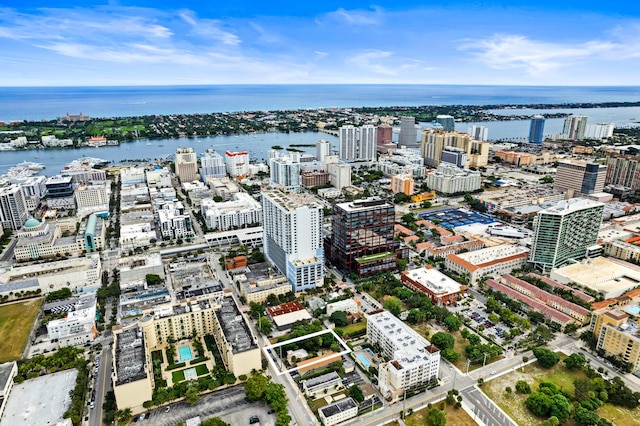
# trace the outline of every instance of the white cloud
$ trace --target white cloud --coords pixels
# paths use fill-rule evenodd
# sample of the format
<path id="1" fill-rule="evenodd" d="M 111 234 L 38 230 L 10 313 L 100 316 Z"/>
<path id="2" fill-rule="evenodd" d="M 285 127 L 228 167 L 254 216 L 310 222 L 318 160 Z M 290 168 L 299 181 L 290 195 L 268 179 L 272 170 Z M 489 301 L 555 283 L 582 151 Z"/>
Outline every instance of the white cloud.
<path id="1" fill-rule="evenodd" d="M 234 46 L 240 44 L 241 42 L 240 38 L 231 32 L 221 29 L 222 25 L 222 22 L 218 20 L 206 19 L 198 19 L 192 11 L 184 10 L 179 13 L 180 17 L 191 26 L 191 32 L 200 36 L 203 37 L 219 41 L 226 45 Z"/>
<path id="2" fill-rule="evenodd" d="M 386 75 L 397 75 L 397 67 L 388 66 L 382 63 L 393 56 L 393 52 L 387 51 L 374 50 L 360 53 L 348 58 L 347 62 L 363 70 Z"/>
<path id="3" fill-rule="evenodd" d="M 383 16 L 383 12 L 381 8 L 374 6 L 372 11 L 360 10 L 347 10 L 343 8 L 340 8 L 335 11 L 326 14 L 315 22 L 322 22 L 325 18 L 339 21 L 356 26 L 366 26 L 377 25 L 381 23 Z"/>
<path id="4" fill-rule="evenodd" d="M 473 41 L 464 41 L 458 49 L 472 51 L 480 61 L 495 69 L 525 69 L 530 75 L 536 75 L 568 65 L 583 59 L 605 54 L 615 49 L 619 49 L 619 44 L 603 41 L 592 41 L 576 44 L 556 43 L 533 40 L 521 35 L 503 34 L 497 34 L 490 38 Z"/>

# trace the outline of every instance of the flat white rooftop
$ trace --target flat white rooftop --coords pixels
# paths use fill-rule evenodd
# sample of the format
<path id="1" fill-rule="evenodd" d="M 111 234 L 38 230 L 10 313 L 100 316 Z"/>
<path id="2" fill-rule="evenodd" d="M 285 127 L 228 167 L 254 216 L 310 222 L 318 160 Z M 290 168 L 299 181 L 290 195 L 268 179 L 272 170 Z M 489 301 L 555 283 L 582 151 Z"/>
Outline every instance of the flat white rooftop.
<path id="1" fill-rule="evenodd" d="M 605 298 L 617 297 L 629 290 L 635 288 L 640 282 L 640 269 L 628 263 L 614 259 L 602 257 L 599 257 L 570 265 L 551 271 L 551 278 L 564 284 L 574 282 L 594 290 L 602 293 Z"/>
<path id="2" fill-rule="evenodd" d="M 465 253 L 459 254 L 456 256 L 474 265 L 478 266 L 493 261 L 506 258 L 511 256 L 526 253 L 530 250 L 525 247 L 520 245 L 510 244 L 504 244 L 493 247 L 490 247 Z"/>
<path id="3" fill-rule="evenodd" d="M 5 411 L 0 422 L 0 426 L 31 425 L 44 425 L 55 424 L 63 420 L 63 415 L 70 405 L 71 401 L 69 393 L 75 386 L 75 381 L 77 374 L 77 369 L 72 369 L 35 378 L 14 386 L 9 397 Z"/>
<path id="4" fill-rule="evenodd" d="M 407 272 L 407 276 L 413 280 L 418 282 L 436 294 L 447 293 L 459 293 L 461 285 L 457 282 L 434 268 L 429 269 L 425 268 L 419 268 Z"/>
<path id="5" fill-rule="evenodd" d="M 573 198 L 571 199 L 558 201 L 554 206 L 545 209 L 540 211 L 539 214 L 549 214 L 564 215 L 589 208 L 604 206 L 604 204 L 600 202 L 588 199 L 578 198 Z"/>

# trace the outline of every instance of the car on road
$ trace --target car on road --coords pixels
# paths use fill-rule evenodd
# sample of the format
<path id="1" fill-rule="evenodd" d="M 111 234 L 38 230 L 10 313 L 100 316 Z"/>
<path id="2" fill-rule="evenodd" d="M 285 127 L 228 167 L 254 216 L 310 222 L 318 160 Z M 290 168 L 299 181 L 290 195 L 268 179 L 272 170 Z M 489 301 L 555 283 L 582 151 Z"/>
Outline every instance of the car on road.
<path id="1" fill-rule="evenodd" d="M 249 420 L 249 424 L 253 424 L 261 422 L 260 421 L 259 417 L 254 415 L 255 416 L 251 416 Z"/>
<path id="2" fill-rule="evenodd" d="M 491 375 L 495 375 L 496 374 L 496 370 L 494 370 L 490 372 Z"/>
<path id="3" fill-rule="evenodd" d="M 274 409 L 270 409 L 267 413 L 267 414 L 271 414 L 275 413 L 275 410 Z"/>
<path id="4" fill-rule="evenodd" d="M 167 406 L 164 411 L 166 413 L 168 413 L 170 410 L 170 406 Z"/>

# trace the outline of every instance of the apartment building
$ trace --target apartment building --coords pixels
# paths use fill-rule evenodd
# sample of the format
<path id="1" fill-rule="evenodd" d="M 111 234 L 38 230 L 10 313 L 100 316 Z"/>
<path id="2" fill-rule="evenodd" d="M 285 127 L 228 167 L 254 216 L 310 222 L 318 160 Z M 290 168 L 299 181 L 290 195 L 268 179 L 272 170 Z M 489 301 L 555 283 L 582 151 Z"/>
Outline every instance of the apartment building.
<path id="1" fill-rule="evenodd" d="M 288 194 L 275 190 L 267 190 L 262 193 L 263 226 L 264 232 L 264 253 L 267 260 L 286 276 L 296 292 L 323 284 L 324 273 L 324 252 L 322 244 L 323 209 L 313 196 L 292 193 Z"/>
<path id="2" fill-rule="evenodd" d="M 527 264 L 529 253 L 529 249 L 521 245 L 509 244 L 504 244 L 496 246 L 482 249 L 470 252 L 448 255 L 445 260 L 445 268 L 455 272 L 460 275 L 468 275 L 470 285 L 475 285 L 482 277 L 487 276 L 493 277 L 508 273 Z"/>
<path id="3" fill-rule="evenodd" d="M 437 167 L 437 171 L 427 174 L 427 186 L 438 193 L 445 194 L 452 194 L 473 192 L 480 189 L 482 181 L 480 172 L 464 170 L 452 164 L 442 162 Z"/>
<path id="4" fill-rule="evenodd" d="M 594 311 L 590 325 L 590 330 L 597 341 L 596 348 L 604 351 L 607 355 L 614 356 L 618 356 L 624 361 L 630 364 L 633 372 L 640 370 L 640 326 L 636 315 L 630 315 L 626 310 L 624 306 L 607 307 Z M 636 306 L 640 301 L 636 297 L 635 304 Z"/>
<path id="5" fill-rule="evenodd" d="M 340 423 L 348 420 L 357 416 L 358 412 L 358 404 L 353 398 L 349 397 L 350 398 L 345 398 L 338 401 L 324 406 L 318 409 L 318 414 L 323 425 L 326 426 L 336 425 Z"/>
<path id="6" fill-rule="evenodd" d="M 572 198 L 581 194 L 589 195 L 603 192 L 607 170 L 607 166 L 599 164 L 586 162 L 587 161 L 567 160 L 558 163 L 554 184 L 554 188 L 563 191 L 567 193 L 567 198 Z"/>
<path id="7" fill-rule="evenodd" d="M 449 305 L 454 304 L 459 300 L 466 296 L 467 286 L 462 285 L 447 276 L 431 266 L 424 267 L 402 272 L 401 277 L 402 283 L 412 290 L 422 293 L 429 297 L 432 303 L 436 305 Z"/>
<path id="8" fill-rule="evenodd" d="M 261 203 L 248 194 L 239 192 L 232 195 L 232 200 L 224 202 L 216 202 L 211 199 L 203 199 L 201 202 L 201 212 L 206 224 L 207 228 L 213 230 L 223 231 L 261 224 L 263 213 Z"/>
<path id="9" fill-rule="evenodd" d="M 437 379 L 440 360 L 440 352 L 438 348 L 431 344 L 419 334 L 389 312 L 385 311 L 381 311 L 367 315 L 367 338 L 371 344 L 377 345 L 382 349 L 382 356 L 392 361 L 380 364 L 378 375 L 378 386 L 384 398 L 391 401 L 396 401 L 406 389 L 424 386 L 433 380 Z"/>
<path id="10" fill-rule="evenodd" d="M 192 148 L 180 148 L 176 150 L 175 157 L 175 172 L 182 183 L 198 180 L 197 156 L 195 150 Z"/>

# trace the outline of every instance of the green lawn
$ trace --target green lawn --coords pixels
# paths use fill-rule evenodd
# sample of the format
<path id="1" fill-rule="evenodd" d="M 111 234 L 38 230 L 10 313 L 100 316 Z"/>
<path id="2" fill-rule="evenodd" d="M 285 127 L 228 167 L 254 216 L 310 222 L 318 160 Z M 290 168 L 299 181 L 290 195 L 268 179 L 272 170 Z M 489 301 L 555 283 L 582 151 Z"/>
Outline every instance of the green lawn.
<path id="1" fill-rule="evenodd" d="M 199 376 L 205 375 L 209 373 L 209 371 L 206 365 L 202 364 L 195 366 L 196 374 Z"/>
<path id="2" fill-rule="evenodd" d="M 23 302 L 0 305 L 0 343 L 0 363 L 16 360 L 21 357 L 22 352 L 26 344 L 43 298 L 39 298 Z"/>
<path id="3" fill-rule="evenodd" d="M 172 372 L 172 381 L 174 385 L 177 383 L 185 380 L 184 371 L 185 370 L 180 370 Z"/>
<path id="4" fill-rule="evenodd" d="M 444 411 L 446 415 L 446 424 L 456 426 L 477 426 L 477 424 L 462 408 L 456 409 L 452 406 L 447 405 Z M 429 408 L 424 409 L 413 413 L 404 419 L 405 424 L 408 426 L 431 426 L 431 423 L 428 419 Z M 434 404 L 434 408 L 438 407 L 439 403 Z M 391 425 L 398 425 L 398 423 L 391 423 Z"/>
<path id="5" fill-rule="evenodd" d="M 362 330 L 366 330 L 367 322 L 368 321 L 364 320 L 363 321 L 345 326 L 343 327 L 336 327 L 336 329 L 341 329 L 343 332 L 343 336 L 357 335 L 359 333 L 357 332 L 362 332 Z"/>

